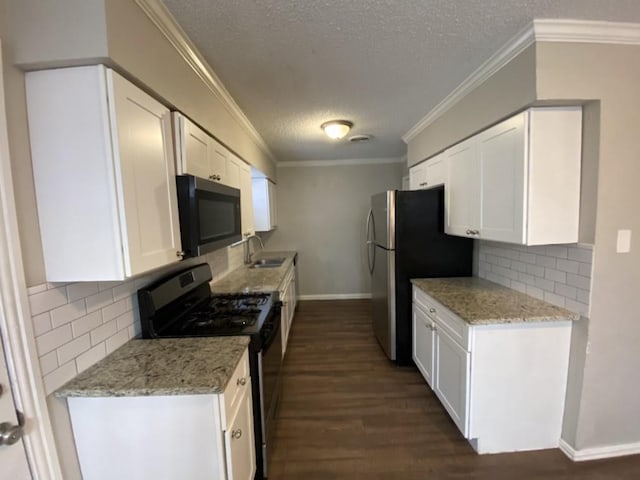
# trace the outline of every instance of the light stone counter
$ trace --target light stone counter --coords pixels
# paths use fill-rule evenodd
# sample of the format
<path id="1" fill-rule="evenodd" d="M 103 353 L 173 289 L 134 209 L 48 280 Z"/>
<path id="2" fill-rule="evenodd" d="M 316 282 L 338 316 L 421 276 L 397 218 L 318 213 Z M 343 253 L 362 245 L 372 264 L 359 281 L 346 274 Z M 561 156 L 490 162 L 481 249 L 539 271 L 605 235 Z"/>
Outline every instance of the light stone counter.
<path id="1" fill-rule="evenodd" d="M 284 262 L 281 266 L 273 268 L 250 268 L 246 265 L 234 270 L 221 279 L 211 284 L 212 293 L 268 292 L 273 292 L 279 290 L 284 280 L 287 272 L 297 256 L 297 252 L 289 251 L 263 251 L 254 256 L 254 260 L 265 258 L 285 258 Z"/>
<path id="2" fill-rule="evenodd" d="M 223 392 L 251 339 L 247 336 L 221 337 L 162 339 L 136 339 L 132 340 L 70 381 L 55 392 L 56 397 L 111 397 L 134 396 L 170 395 L 218 394 Z"/>
<path id="3" fill-rule="evenodd" d="M 477 277 L 460 277 L 452 278 L 411 279 L 411 282 L 417 287 L 471 325 L 528 322 L 578 320 L 580 315 L 516 291 Z"/>

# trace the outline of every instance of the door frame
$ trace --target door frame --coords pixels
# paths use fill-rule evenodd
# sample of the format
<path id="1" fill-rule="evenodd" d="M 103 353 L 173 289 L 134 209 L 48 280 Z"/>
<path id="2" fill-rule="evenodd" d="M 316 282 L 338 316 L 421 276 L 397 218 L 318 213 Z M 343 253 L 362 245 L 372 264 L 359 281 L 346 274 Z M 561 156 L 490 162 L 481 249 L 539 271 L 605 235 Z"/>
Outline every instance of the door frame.
<path id="1" fill-rule="evenodd" d="M 0 62 L 0 300 L 4 315 L 0 320 L 0 327 L 14 399 L 17 408 L 24 414 L 26 434 L 23 438 L 28 461 L 35 479 L 63 479 L 55 444 L 38 357 L 28 298 L 18 226 L 9 150 L 4 85 L 4 64 Z M 3 58 L 2 39 L 0 39 L 0 58 Z"/>

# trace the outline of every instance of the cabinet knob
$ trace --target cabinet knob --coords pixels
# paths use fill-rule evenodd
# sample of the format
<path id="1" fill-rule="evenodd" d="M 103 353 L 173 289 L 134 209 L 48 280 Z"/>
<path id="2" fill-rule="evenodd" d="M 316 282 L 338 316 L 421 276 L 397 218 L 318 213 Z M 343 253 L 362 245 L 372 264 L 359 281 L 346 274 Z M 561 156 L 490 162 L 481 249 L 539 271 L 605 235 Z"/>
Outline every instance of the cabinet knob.
<path id="1" fill-rule="evenodd" d="M 242 434 L 242 430 L 240 429 L 235 429 L 237 430 L 233 430 L 231 434 L 232 439 L 237 439 L 241 438 Z"/>
<path id="2" fill-rule="evenodd" d="M 433 308 L 429 308 L 429 312 L 432 313 L 436 313 L 436 309 L 432 307 Z"/>
<path id="3" fill-rule="evenodd" d="M 419 185 L 422 187 L 426 186 L 429 184 L 426 182 L 421 182 Z"/>
<path id="4" fill-rule="evenodd" d="M 24 433 L 22 426 L 17 425 L 13 425 L 9 423 L 5 422 L 6 423 L 0 423 L 0 446 L 5 445 L 12 445 L 18 442 L 22 437 Z"/>
<path id="5" fill-rule="evenodd" d="M 242 386 L 244 386 L 246 383 L 246 378 L 244 377 L 240 378 L 238 378 L 237 383 L 237 385 Z"/>
<path id="6" fill-rule="evenodd" d="M 209 175 L 209 177 L 207 177 L 211 180 L 215 180 L 215 178 L 216 180 L 215 175 Z"/>
<path id="7" fill-rule="evenodd" d="M 176 251 L 176 256 L 180 258 L 183 258 L 185 256 L 185 252 L 183 251 Z"/>

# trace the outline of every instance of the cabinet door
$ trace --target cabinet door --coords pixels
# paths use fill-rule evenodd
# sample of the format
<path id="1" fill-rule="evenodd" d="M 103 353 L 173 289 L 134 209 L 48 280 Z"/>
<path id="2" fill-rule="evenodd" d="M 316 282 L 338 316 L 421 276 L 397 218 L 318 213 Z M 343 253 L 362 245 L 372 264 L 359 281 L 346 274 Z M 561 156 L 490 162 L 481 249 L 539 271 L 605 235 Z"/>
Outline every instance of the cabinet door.
<path id="1" fill-rule="evenodd" d="M 447 166 L 447 157 L 445 152 L 444 152 L 430 159 L 425 162 L 425 168 L 424 179 L 425 187 L 429 188 L 438 185 L 446 185 L 448 173 Z"/>
<path id="2" fill-rule="evenodd" d="M 285 285 L 280 293 L 280 299 L 282 303 L 281 312 L 281 327 L 282 349 L 282 355 L 284 359 L 284 355 L 285 356 L 288 338 L 290 323 L 290 308 L 288 294 L 288 285 Z"/>
<path id="3" fill-rule="evenodd" d="M 240 172 L 242 161 L 230 152 L 226 166 L 226 173 L 221 182 L 222 183 L 231 187 L 235 188 L 240 189 Z"/>
<path id="4" fill-rule="evenodd" d="M 125 255 L 125 272 L 128 277 L 175 262 L 181 258 L 176 253 L 181 250 L 178 218 L 175 174 L 169 110 L 151 97 L 117 74 L 108 69 L 108 82 L 111 114 L 110 119 L 113 138 L 118 193 L 119 197 L 120 221 L 124 239 L 123 248 Z"/>
<path id="5" fill-rule="evenodd" d="M 254 439 L 253 430 L 253 420 L 250 389 L 247 389 L 231 426 L 225 433 L 225 437 L 227 464 L 227 480 L 253 480 L 256 468 Z"/>
<path id="6" fill-rule="evenodd" d="M 179 174 L 189 174 L 203 178 L 210 178 L 210 159 L 212 146 L 209 135 L 207 134 L 196 125 L 182 115 L 176 114 L 178 139 L 176 139 L 179 149 L 177 162 Z"/>
<path id="7" fill-rule="evenodd" d="M 229 158 L 229 151 L 221 144 L 212 138 L 208 138 L 211 144 L 209 160 L 209 168 L 211 177 L 209 178 L 226 183 L 227 165 Z"/>
<path id="8" fill-rule="evenodd" d="M 426 162 L 423 162 L 414 166 L 409 169 L 409 176 L 410 190 L 416 190 L 421 189 L 426 187 Z"/>
<path id="9" fill-rule="evenodd" d="M 276 225 L 276 217 L 275 186 L 272 182 L 265 178 L 252 178 L 255 229 L 258 231 L 271 231 Z"/>
<path id="10" fill-rule="evenodd" d="M 276 191 L 276 185 L 272 182 L 268 180 L 267 182 L 268 184 L 269 206 L 269 219 L 270 229 L 276 228 L 277 224 L 277 214 Z"/>
<path id="11" fill-rule="evenodd" d="M 478 151 L 481 175 L 480 180 L 481 209 L 480 238 L 512 243 L 525 243 L 525 213 L 526 209 L 525 182 L 526 171 L 525 138 L 525 112 L 511 118 L 485 131 L 478 135 Z"/>
<path id="12" fill-rule="evenodd" d="M 452 235 L 475 237 L 475 232 L 479 227 L 480 206 L 479 173 L 476 145 L 476 138 L 472 137 L 446 151 L 448 170 L 448 181 L 445 196 L 446 225 L 445 232 Z"/>
<path id="13" fill-rule="evenodd" d="M 253 206 L 253 200 L 251 170 L 250 166 L 241 161 L 240 170 L 241 209 L 242 232 L 252 234 L 256 233 L 255 232 Z"/>
<path id="14" fill-rule="evenodd" d="M 445 332 L 436 326 L 436 334 L 434 391 L 453 420 L 466 438 L 468 434 L 469 390 L 470 368 L 470 354 L 457 343 Z"/>
<path id="15" fill-rule="evenodd" d="M 413 358 L 418 368 L 427 382 L 429 386 L 433 388 L 433 373 L 434 361 L 435 343 L 434 324 L 424 312 L 414 304 L 413 309 Z"/>

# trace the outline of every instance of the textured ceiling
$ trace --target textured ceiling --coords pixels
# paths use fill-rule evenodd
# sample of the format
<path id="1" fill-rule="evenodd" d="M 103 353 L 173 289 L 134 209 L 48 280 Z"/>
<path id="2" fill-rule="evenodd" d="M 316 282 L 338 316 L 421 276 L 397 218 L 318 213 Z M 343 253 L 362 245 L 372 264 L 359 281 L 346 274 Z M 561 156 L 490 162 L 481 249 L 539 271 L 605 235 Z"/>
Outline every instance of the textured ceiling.
<path id="1" fill-rule="evenodd" d="M 226 0 L 164 0 L 165 4 L 207 60 L 241 108 L 265 140 L 279 161 L 397 157 L 406 153 L 402 136 L 493 53 L 535 18 L 562 18 L 640 22 L 640 0 Z M 320 130 L 320 123 L 335 118 L 349 119 L 355 123 L 352 134 L 373 134 L 373 140 L 365 144 L 329 141 Z"/>

